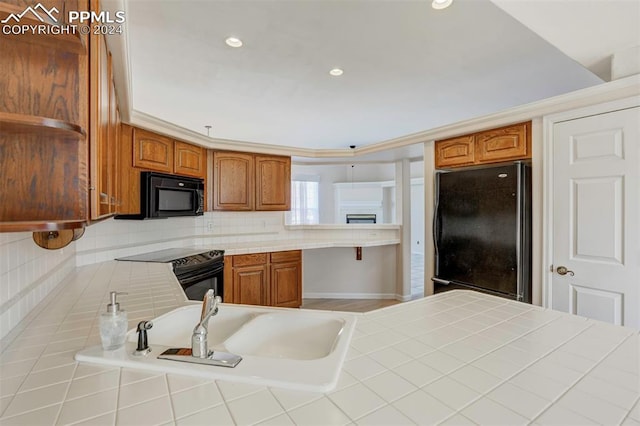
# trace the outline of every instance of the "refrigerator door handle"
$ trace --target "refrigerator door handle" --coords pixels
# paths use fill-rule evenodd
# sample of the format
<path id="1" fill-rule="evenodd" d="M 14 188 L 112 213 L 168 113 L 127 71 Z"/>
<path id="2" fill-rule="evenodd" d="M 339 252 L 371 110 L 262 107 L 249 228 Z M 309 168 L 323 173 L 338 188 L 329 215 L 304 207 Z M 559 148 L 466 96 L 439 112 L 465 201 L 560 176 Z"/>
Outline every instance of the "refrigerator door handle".
<path id="1" fill-rule="evenodd" d="M 447 285 L 451 284 L 451 281 L 440 279 L 441 278 L 432 277 L 431 279 L 434 283 Z"/>
<path id="2" fill-rule="evenodd" d="M 434 195 L 435 193 L 434 206 L 434 211 L 432 223 L 432 230 L 434 245 L 434 250 L 435 264 L 436 270 L 435 269 L 436 276 L 438 273 L 438 261 L 439 251 L 438 246 L 439 236 L 438 232 L 440 228 L 439 223 L 440 212 L 439 197 L 439 174 L 436 174 Z"/>
<path id="3" fill-rule="evenodd" d="M 523 164 L 520 162 L 516 162 L 517 170 L 517 180 L 516 203 L 516 266 L 517 270 L 516 281 L 516 301 L 524 301 L 524 290 L 522 274 L 523 270 L 522 263 L 522 241 L 523 237 L 522 233 L 523 195 L 524 187 Z"/>

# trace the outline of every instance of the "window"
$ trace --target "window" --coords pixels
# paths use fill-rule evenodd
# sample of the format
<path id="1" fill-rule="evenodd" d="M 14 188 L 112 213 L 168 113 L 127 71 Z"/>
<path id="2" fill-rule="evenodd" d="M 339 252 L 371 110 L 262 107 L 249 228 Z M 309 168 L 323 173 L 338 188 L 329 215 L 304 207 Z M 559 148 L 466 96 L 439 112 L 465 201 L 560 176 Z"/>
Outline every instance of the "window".
<path id="1" fill-rule="evenodd" d="M 291 197 L 291 210 L 288 215 L 288 224 L 294 225 L 301 224 L 319 224 L 319 183 L 315 181 L 292 180 Z"/>

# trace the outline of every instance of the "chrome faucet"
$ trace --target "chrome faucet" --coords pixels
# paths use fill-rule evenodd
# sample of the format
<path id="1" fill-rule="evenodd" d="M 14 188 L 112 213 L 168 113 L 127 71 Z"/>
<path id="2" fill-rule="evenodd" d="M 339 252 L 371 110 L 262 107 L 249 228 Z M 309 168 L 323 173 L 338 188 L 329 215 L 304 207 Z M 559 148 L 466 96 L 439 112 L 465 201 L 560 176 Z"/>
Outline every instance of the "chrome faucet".
<path id="1" fill-rule="evenodd" d="M 221 351 L 208 350 L 208 323 L 210 318 L 218 313 L 218 305 L 223 300 L 218 296 L 214 296 L 214 292 L 211 288 L 204 296 L 200 321 L 193 330 L 191 342 L 191 351 L 187 348 L 170 348 L 166 350 L 157 357 L 159 359 L 199 364 L 235 368 L 242 360 L 241 356 Z"/>
<path id="2" fill-rule="evenodd" d="M 218 304 L 223 300 L 218 296 L 214 296 L 214 292 L 213 289 L 209 289 L 204 297 L 200 322 L 194 328 L 191 341 L 192 345 L 192 356 L 199 358 L 206 358 L 210 356 L 208 348 L 208 323 L 210 318 L 218 313 Z"/>

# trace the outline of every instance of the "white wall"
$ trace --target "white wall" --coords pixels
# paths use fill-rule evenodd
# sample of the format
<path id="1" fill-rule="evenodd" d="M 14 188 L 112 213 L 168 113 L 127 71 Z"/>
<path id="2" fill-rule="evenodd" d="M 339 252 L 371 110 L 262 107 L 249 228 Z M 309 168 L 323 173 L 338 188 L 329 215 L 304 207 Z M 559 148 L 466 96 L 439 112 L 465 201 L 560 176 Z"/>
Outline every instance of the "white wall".
<path id="1" fill-rule="evenodd" d="M 319 177 L 319 222 L 324 224 L 343 223 L 343 221 L 335 220 L 335 201 L 333 184 L 339 182 L 365 182 L 393 180 L 395 176 L 395 169 L 393 163 L 375 163 L 371 164 L 355 164 L 353 168 L 351 164 L 316 165 L 298 164 L 292 164 L 292 179 L 296 180 L 296 176 L 303 175 L 314 175 Z"/>
<path id="2" fill-rule="evenodd" d="M 424 161 L 416 161 L 410 163 L 410 174 L 412 179 L 411 188 L 411 253 L 424 254 L 425 250 L 423 245 L 431 243 L 425 240 L 425 202 L 424 173 Z"/>
<path id="3" fill-rule="evenodd" d="M 76 266 L 75 260 L 76 246 L 72 243 L 64 249 L 56 250 L 46 250 L 41 248 L 34 243 L 30 232 L 0 233 L 0 339 L 6 337 L 22 320 L 26 318 L 30 311 L 60 284 Z"/>
<path id="4" fill-rule="evenodd" d="M 412 183 L 411 186 L 411 253 L 420 254 L 424 254 L 425 236 L 425 215 L 424 211 L 425 203 L 424 184 Z"/>
<path id="5" fill-rule="evenodd" d="M 303 298 L 327 298 L 392 299 L 396 298 L 396 245 L 368 247 L 362 247 L 362 260 L 356 260 L 356 248 L 346 248 L 303 250 Z"/>
<path id="6" fill-rule="evenodd" d="M 77 241 L 77 262 L 79 266 L 109 260 L 120 257 L 168 248 L 198 245 L 210 245 L 254 241 L 293 239 L 300 238 L 297 231 L 289 231 L 284 228 L 284 212 L 207 212 L 203 216 L 195 217 L 173 218 L 140 221 L 108 219 L 87 228 L 84 236 Z"/>
<path id="7" fill-rule="evenodd" d="M 85 235 L 76 241 L 77 261 L 78 266 L 111 260 L 117 257 L 125 256 L 172 247 L 178 247 L 193 245 L 193 237 L 202 233 L 203 222 L 201 217 L 186 217 L 149 220 L 122 220 L 108 219 L 86 228 Z"/>

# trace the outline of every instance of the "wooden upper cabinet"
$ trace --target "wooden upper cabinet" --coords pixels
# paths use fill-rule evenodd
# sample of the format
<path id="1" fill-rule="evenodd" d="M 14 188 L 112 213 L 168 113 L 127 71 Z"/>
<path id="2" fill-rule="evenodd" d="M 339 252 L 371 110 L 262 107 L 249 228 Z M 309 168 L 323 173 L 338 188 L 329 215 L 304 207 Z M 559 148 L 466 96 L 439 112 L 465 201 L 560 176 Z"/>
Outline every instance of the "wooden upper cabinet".
<path id="1" fill-rule="evenodd" d="M 436 167 L 443 167 L 469 165 L 474 164 L 474 136 L 464 136 L 456 138 L 437 142 L 436 145 Z"/>
<path id="2" fill-rule="evenodd" d="M 0 73 L 1 77 L 0 120 L 0 232 L 51 230 L 82 227 L 90 218 L 89 200 L 90 196 L 89 165 L 89 71 L 88 36 L 84 34 L 55 31 L 38 34 L 26 30 L 25 34 L 0 35 Z M 11 14 L 21 14 L 20 25 L 40 25 L 54 30 L 59 27 L 50 22 L 40 22 L 34 14 L 23 12 L 30 1 L 0 1 L 0 16 L 3 20 Z M 46 0 L 41 3 L 48 9 L 55 7 L 61 12 L 67 10 L 88 11 L 87 1 Z"/>
<path id="3" fill-rule="evenodd" d="M 178 141 L 175 141 L 174 150 L 174 170 L 176 174 L 205 178 L 206 174 L 206 152 L 204 148 L 194 145 Z"/>
<path id="4" fill-rule="evenodd" d="M 503 161 L 511 159 L 531 158 L 531 151 L 529 123 L 521 123 L 521 124 L 510 126 L 483 132 L 476 134 L 476 155 L 477 161 L 481 163 L 490 162 Z"/>
<path id="5" fill-rule="evenodd" d="M 214 175 L 213 206 L 214 210 L 232 210 L 249 211 L 254 209 L 254 155 L 234 152 L 214 152 Z"/>
<path id="6" fill-rule="evenodd" d="M 117 213 L 120 203 L 120 194 L 118 174 L 118 156 L 120 132 L 120 120 L 113 76 L 112 56 L 108 50 L 104 36 L 100 34 L 90 34 L 90 97 L 89 117 L 90 121 L 90 134 L 89 141 L 91 190 L 90 195 L 90 220 L 101 219 Z"/>
<path id="7" fill-rule="evenodd" d="M 203 147 L 176 140 L 151 132 L 136 128 L 133 128 L 133 167 L 146 170 L 204 178 L 206 177 L 206 166 L 207 160 L 206 151 Z"/>
<path id="8" fill-rule="evenodd" d="M 150 132 L 141 129 L 135 128 L 133 136 L 133 167 L 168 173 L 172 173 L 174 164 L 174 141 L 169 138 Z"/>
<path id="9" fill-rule="evenodd" d="M 213 155 L 213 210 L 245 211 L 257 210 L 285 211 L 290 209 L 291 175 L 291 161 L 290 157 L 240 153 L 236 152 L 216 151 Z"/>
<path id="10" fill-rule="evenodd" d="M 120 205 L 118 211 L 121 214 L 134 214 L 140 212 L 140 170 L 133 167 L 133 158 L 134 156 L 133 143 L 134 128 L 126 124 L 122 123 L 120 127 L 119 150 L 118 149 L 119 162 L 118 160 L 119 171 L 118 175 L 120 192 Z"/>
<path id="11" fill-rule="evenodd" d="M 256 200 L 255 210 L 270 210 L 285 211 L 290 209 L 291 173 L 291 161 L 290 157 L 265 156 L 257 155 L 255 157 L 256 174 L 255 179 Z"/>
<path id="12" fill-rule="evenodd" d="M 121 193 L 118 176 L 120 172 L 118 162 L 121 132 L 120 131 L 121 120 L 117 102 L 117 98 L 115 88 L 115 83 L 113 79 L 113 75 L 110 71 L 110 87 L 109 96 L 110 100 L 109 127 L 109 145 L 111 152 L 109 158 L 109 214 L 116 214 L 121 203 Z M 111 55 L 108 56 L 111 60 Z"/>
<path id="13" fill-rule="evenodd" d="M 120 179 L 119 196 L 120 202 L 117 213 L 128 214 L 140 213 L 140 174 L 144 171 L 154 171 L 164 173 L 188 176 L 204 179 L 207 186 L 207 152 L 205 148 L 177 140 L 148 131 L 122 124 L 120 134 L 118 172 Z"/>
<path id="14" fill-rule="evenodd" d="M 111 169 L 110 167 L 111 153 L 109 149 L 109 124 L 111 110 L 110 105 L 110 82 L 109 57 L 104 36 L 94 34 L 90 36 L 90 122 L 89 142 L 91 194 L 90 219 L 98 219 L 110 213 L 109 199 L 110 195 L 109 181 Z"/>
<path id="15" fill-rule="evenodd" d="M 435 168 L 448 168 L 496 163 L 507 161 L 531 159 L 531 122 L 526 122 L 445 140 L 435 141 Z"/>

